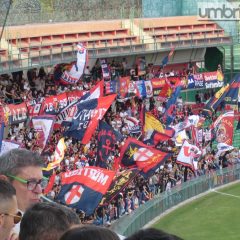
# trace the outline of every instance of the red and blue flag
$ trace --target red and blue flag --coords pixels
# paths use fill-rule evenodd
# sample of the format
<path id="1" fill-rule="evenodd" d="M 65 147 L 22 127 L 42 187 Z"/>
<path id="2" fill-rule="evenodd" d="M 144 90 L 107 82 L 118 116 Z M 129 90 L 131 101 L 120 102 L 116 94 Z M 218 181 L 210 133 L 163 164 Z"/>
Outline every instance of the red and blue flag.
<path id="1" fill-rule="evenodd" d="M 106 112 L 116 97 L 116 94 L 115 94 L 104 97 L 101 97 L 97 99 L 92 99 L 87 101 L 81 102 L 77 105 L 77 111 L 74 116 L 73 119 L 71 126 L 68 129 L 64 134 L 64 136 L 72 137 L 82 142 L 82 144 L 87 144 L 90 140 L 93 134 L 97 127 L 99 120 L 101 120 L 104 116 Z"/>
<path id="2" fill-rule="evenodd" d="M 108 190 L 110 186 L 115 175 L 115 171 L 112 171 L 96 167 L 87 167 L 80 169 L 63 173 L 61 177 L 61 181 L 62 185 L 61 190 L 57 198 L 61 203 L 70 207 L 78 209 L 84 211 L 87 216 L 88 216 L 94 213 L 94 211 L 100 202 L 103 196 Z"/>
<path id="3" fill-rule="evenodd" d="M 123 166 L 129 168 L 133 168 L 137 167 L 140 171 L 141 169 L 141 174 L 145 176 L 150 176 L 157 169 L 162 165 L 164 164 L 167 159 L 171 156 L 171 153 L 168 153 L 158 150 L 143 143 L 134 138 L 128 138 L 123 147 L 121 150 L 120 154 L 119 163 Z"/>

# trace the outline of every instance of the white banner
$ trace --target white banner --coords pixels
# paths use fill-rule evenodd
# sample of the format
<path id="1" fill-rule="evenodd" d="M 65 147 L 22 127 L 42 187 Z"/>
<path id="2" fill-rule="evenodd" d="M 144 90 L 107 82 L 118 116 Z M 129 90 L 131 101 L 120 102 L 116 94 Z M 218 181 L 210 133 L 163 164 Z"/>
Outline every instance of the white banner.
<path id="1" fill-rule="evenodd" d="M 85 66 L 87 57 L 87 49 L 80 43 L 78 43 L 77 48 L 77 62 L 74 64 L 72 66 L 70 70 L 70 71 L 65 70 L 61 77 L 61 80 L 66 84 L 74 84 L 78 82 L 84 71 Z"/>
<path id="2" fill-rule="evenodd" d="M 1 155 L 11 150 L 12 149 L 20 148 L 21 144 L 16 142 L 12 141 L 3 140 L 2 143 L 2 145 L 0 155 Z"/>
<path id="3" fill-rule="evenodd" d="M 55 116 L 37 116 L 32 118 L 32 122 L 34 130 L 36 131 L 37 137 L 36 137 L 39 148 L 43 150 L 44 149 L 50 135 L 52 131 L 53 125 L 55 120 Z"/>

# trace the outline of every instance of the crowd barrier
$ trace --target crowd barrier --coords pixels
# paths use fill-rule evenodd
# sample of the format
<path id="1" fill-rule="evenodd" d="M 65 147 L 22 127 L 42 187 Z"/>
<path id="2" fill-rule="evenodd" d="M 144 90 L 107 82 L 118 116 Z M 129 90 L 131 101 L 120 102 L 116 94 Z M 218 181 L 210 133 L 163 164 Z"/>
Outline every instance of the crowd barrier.
<path id="1" fill-rule="evenodd" d="M 125 236 L 129 236 L 130 235 L 144 226 L 152 220 L 162 214 L 167 210 L 189 199 L 207 191 L 213 188 L 221 186 L 227 184 L 236 180 L 240 179 L 240 164 L 234 166 L 234 168 L 226 168 L 215 172 L 209 175 L 202 176 L 186 182 L 174 188 L 169 192 L 165 192 L 158 195 L 151 200 L 142 205 L 137 209 L 129 215 L 124 216 L 112 225 L 112 229 L 118 233 Z"/>

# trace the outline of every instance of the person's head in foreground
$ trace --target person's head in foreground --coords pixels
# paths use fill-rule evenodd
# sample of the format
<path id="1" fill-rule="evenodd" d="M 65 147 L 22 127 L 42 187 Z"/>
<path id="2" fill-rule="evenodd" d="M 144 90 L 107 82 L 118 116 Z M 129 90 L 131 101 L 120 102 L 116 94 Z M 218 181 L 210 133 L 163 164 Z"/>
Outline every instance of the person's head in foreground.
<path id="1" fill-rule="evenodd" d="M 18 210 L 16 195 L 16 191 L 14 187 L 8 182 L 0 179 L 0 240 L 4 240 L 9 239 L 9 238 L 11 231 L 15 224 L 17 224 L 21 219 L 21 214 Z"/>
<path id="2" fill-rule="evenodd" d="M 73 228 L 67 231 L 60 239 L 61 240 L 119 240 L 119 238 L 117 234 L 109 229 L 101 227 L 95 226 L 81 226 L 83 227 L 79 227 Z"/>
<path id="3" fill-rule="evenodd" d="M 124 240 L 183 240 L 183 239 L 177 236 L 164 232 L 164 231 L 152 228 L 148 228 L 146 229 L 142 229 L 138 231 L 129 237 L 128 237 Z"/>
<path id="4" fill-rule="evenodd" d="M 17 201 L 18 203 L 18 208 L 23 212 L 32 205 L 40 201 L 40 197 L 42 193 L 42 186 L 41 186 L 43 179 L 42 170 L 43 164 L 43 160 L 39 154 L 30 151 L 25 149 L 13 149 L 0 156 L 0 178 L 9 181 L 13 185 L 16 190 Z"/>
<path id="5" fill-rule="evenodd" d="M 77 215 L 71 209 L 56 203 L 47 203 L 41 202 L 43 203 L 38 203 L 29 208 L 25 213 L 23 217 L 20 225 L 20 229 L 19 240 L 59 240 L 62 234 L 70 228 L 75 225 L 80 224 L 80 221 Z"/>

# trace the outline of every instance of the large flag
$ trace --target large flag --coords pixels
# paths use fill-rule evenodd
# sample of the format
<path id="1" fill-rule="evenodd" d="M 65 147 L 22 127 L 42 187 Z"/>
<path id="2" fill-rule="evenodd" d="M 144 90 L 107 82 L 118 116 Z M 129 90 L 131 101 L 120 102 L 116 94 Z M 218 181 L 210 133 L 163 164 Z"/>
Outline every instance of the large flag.
<path id="1" fill-rule="evenodd" d="M 219 143 L 224 143 L 230 145 L 232 145 L 233 139 L 234 121 L 234 113 L 235 112 L 231 111 L 220 115 L 216 120 L 213 125 L 215 134 L 216 136 L 216 141 Z"/>
<path id="2" fill-rule="evenodd" d="M 139 141 L 134 138 L 128 138 L 123 147 L 121 150 L 120 155 L 119 161 L 121 165 L 130 168 L 137 167 L 141 172 L 144 176 L 148 176 L 153 173 L 156 169 L 160 167 L 160 165 L 163 165 L 166 159 L 168 159 L 171 155 L 170 153 L 162 152 Z"/>
<path id="3" fill-rule="evenodd" d="M 116 97 L 116 94 L 115 94 L 104 97 L 101 97 L 97 99 L 92 99 L 87 101 L 81 102 L 77 104 L 77 111 L 74 116 L 73 119 L 72 124 L 69 128 L 64 134 L 66 136 L 72 137 L 81 141 L 83 145 L 84 144 L 87 144 L 90 140 L 92 136 L 92 135 L 97 127 L 99 120 L 101 120 L 104 116 L 106 112 Z"/>
<path id="4" fill-rule="evenodd" d="M 76 101 L 70 101 L 68 105 L 57 115 L 57 118 L 56 123 L 59 125 L 64 124 L 62 125 L 69 126 L 72 121 L 73 117 L 75 114 L 77 110 L 77 104 L 89 100 L 98 98 L 103 96 L 104 81 L 100 81 L 99 83 L 88 92 L 86 93 Z"/>
<path id="5" fill-rule="evenodd" d="M 104 121 L 100 121 L 99 127 L 98 138 L 97 158 L 97 166 L 99 166 L 103 168 L 106 168 L 107 167 L 106 162 L 110 156 L 114 151 L 114 144 L 118 141 L 122 141 L 123 137 L 120 133 L 116 131 Z"/>
<path id="6" fill-rule="evenodd" d="M 49 171 L 59 166 L 61 162 L 64 158 L 65 152 L 67 148 L 67 146 L 65 144 L 64 138 L 61 138 L 58 143 L 55 150 L 53 157 L 53 161 L 52 162 L 48 164 L 47 168 L 45 168 L 42 170 Z"/>
<path id="7" fill-rule="evenodd" d="M 185 166 L 188 166 L 194 169 L 194 163 L 195 159 L 201 155 L 201 151 L 197 146 L 190 144 L 186 141 L 185 140 L 183 145 L 177 157 L 177 163 L 179 163 Z"/>
<path id="8" fill-rule="evenodd" d="M 22 144 L 14 141 L 4 140 L 2 140 L 0 155 L 1 155 L 11 150 L 12 149 L 20 148 Z"/>
<path id="9" fill-rule="evenodd" d="M 102 204 L 106 203 L 107 204 L 113 200 L 122 190 L 128 186 L 128 184 L 132 182 L 137 175 L 138 175 L 139 171 L 138 169 L 127 169 L 119 173 L 119 175 L 114 178 L 110 187 L 106 194 L 104 196 L 102 200 Z"/>
<path id="10" fill-rule="evenodd" d="M 33 127 L 37 135 L 37 137 L 36 138 L 38 147 L 42 150 L 44 150 L 44 149 L 53 129 L 54 122 L 55 120 L 55 116 L 45 115 L 47 116 L 42 115 L 44 116 L 36 116 L 32 118 L 32 121 Z"/>
<path id="11" fill-rule="evenodd" d="M 175 119 L 176 111 L 176 107 L 175 105 L 178 97 L 179 97 L 181 89 L 181 86 L 177 86 L 175 90 L 171 97 L 168 101 L 166 105 L 166 110 L 163 116 L 163 119 L 166 124 L 167 125 L 171 124 L 171 122 Z"/>
<path id="12" fill-rule="evenodd" d="M 65 70 L 61 77 L 61 81 L 65 84 L 74 84 L 78 82 L 83 73 L 85 66 L 87 58 L 87 49 L 80 43 L 78 43 L 77 46 L 77 62 L 73 64 L 72 65 L 70 70 Z"/>
<path id="13" fill-rule="evenodd" d="M 93 214 L 95 209 L 100 202 L 103 196 L 109 188 L 115 175 L 115 172 L 100 168 L 96 167 L 86 167 L 84 168 L 68 172 L 62 174 L 61 180 L 62 186 L 61 190 L 57 198 L 61 203 L 67 205 L 72 208 L 76 208 L 85 212 L 87 216 Z"/>

